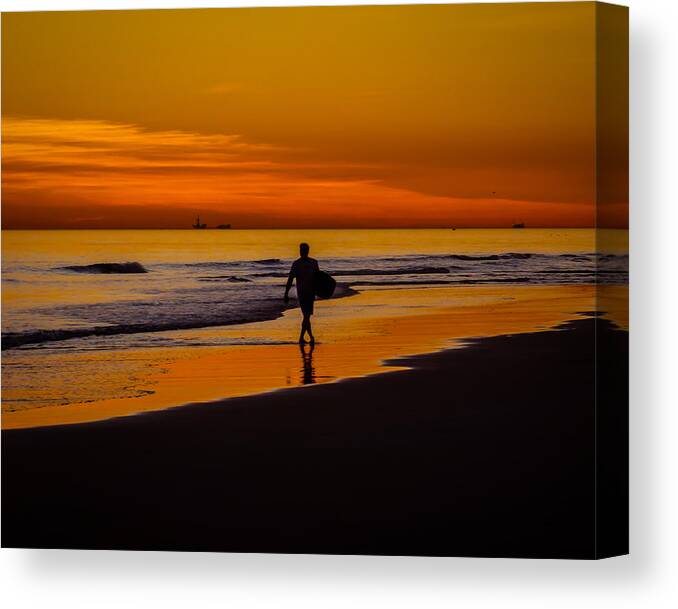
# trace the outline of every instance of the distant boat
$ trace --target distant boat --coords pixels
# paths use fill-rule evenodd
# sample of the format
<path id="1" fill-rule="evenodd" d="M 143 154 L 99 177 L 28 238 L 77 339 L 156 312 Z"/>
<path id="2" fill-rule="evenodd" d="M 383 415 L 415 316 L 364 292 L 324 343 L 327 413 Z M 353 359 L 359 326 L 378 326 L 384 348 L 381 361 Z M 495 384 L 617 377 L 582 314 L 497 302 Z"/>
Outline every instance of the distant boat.
<path id="1" fill-rule="evenodd" d="M 218 229 L 231 229 L 231 224 L 220 224 L 215 227 Z"/>
<path id="2" fill-rule="evenodd" d="M 204 229 L 208 228 L 206 223 L 202 223 L 200 222 L 200 218 L 201 217 L 197 216 L 195 224 L 191 225 L 193 229 Z"/>
<path id="3" fill-rule="evenodd" d="M 516 229 L 525 228 L 525 226 L 524 222 L 520 222 L 518 223 L 514 223 L 512 226 L 512 228 Z"/>

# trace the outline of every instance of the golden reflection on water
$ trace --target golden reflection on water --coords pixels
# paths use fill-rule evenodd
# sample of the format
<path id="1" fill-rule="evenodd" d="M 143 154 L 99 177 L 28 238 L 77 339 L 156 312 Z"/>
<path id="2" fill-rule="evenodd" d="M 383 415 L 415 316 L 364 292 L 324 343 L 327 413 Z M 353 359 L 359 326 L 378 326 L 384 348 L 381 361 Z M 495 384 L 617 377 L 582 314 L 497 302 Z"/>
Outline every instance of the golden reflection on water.
<path id="1" fill-rule="evenodd" d="M 134 389 L 140 397 L 103 400 L 4 413 L 3 427 L 8 428 L 90 421 L 198 402 L 204 402 L 400 369 L 398 363 L 386 360 L 462 345 L 467 338 L 537 331 L 553 327 L 595 308 L 595 286 L 492 286 L 371 289 L 349 298 L 317 302 L 314 326 L 319 341 L 313 348 L 290 342 L 297 336 L 300 317 L 297 309 L 290 310 L 277 320 L 226 327 L 170 333 L 188 339 L 209 336 L 253 342 L 264 339 L 277 344 L 245 344 L 229 346 L 134 349 L 115 353 L 127 362 L 142 362 L 134 373 L 136 380 Z"/>
<path id="2" fill-rule="evenodd" d="M 301 354 L 302 363 L 300 381 L 302 385 L 315 384 L 316 382 L 316 375 L 313 363 L 313 353 L 315 348 L 315 344 L 306 344 L 302 345 L 300 344 L 299 346 Z"/>

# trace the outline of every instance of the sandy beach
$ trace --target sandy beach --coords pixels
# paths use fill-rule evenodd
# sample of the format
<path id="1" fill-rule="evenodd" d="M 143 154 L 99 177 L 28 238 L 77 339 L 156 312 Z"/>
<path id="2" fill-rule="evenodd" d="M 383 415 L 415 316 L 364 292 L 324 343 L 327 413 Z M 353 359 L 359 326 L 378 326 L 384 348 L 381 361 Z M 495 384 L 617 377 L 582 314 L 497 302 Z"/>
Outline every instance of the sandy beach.
<path id="1" fill-rule="evenodd" d="M 553 330 L 467 340 L 467 346 L 394 362 L 401 370 L 378 375 L 85 424 L 3 431 L 3 546 L 206 551 L 404 554 L 595 558 L 596 552 L 594 485 L 595 441 L 594 336 L 613 358 L 613 374 L 619 374 L 626 361 L 628 334 L 604 319 L 584 316 Z M 610 404 L 624 405 L 626 386 L 611 384 Z M 615 414 L 610 415 L 623 425 L 623 408 Z"/>

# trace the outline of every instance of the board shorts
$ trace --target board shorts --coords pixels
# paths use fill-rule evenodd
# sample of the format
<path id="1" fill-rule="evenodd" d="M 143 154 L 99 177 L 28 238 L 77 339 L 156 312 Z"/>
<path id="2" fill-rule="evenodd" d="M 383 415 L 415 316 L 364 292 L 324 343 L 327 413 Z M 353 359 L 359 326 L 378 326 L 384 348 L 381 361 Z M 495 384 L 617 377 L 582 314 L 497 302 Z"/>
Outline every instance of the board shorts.
<path id="1" fill-rule="evenodd" d="M 299 305 L 303 314 L 306 315 L 312 315 L 314 312 L 314 303 L 315 297 L 310 298 L 306 297 L 299 299 Z"/>

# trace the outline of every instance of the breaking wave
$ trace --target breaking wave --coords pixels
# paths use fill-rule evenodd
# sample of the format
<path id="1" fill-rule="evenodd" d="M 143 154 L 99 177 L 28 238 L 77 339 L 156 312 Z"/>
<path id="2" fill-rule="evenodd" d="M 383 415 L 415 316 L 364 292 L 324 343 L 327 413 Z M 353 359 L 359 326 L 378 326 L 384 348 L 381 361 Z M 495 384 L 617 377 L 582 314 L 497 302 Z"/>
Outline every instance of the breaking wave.
<path id="1" fill-rule="evenodd" d="M 65 270 L 78 273 L 91 274 L 139 274 L 148 272 L 144 266 L 138 262 L 126 262 L 124 263 L 99 263 L 87 265 L 78 265 L 59 267 L 58 270 Z"/>

